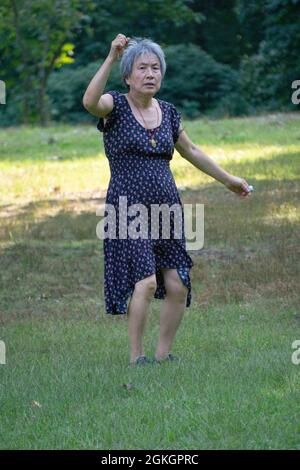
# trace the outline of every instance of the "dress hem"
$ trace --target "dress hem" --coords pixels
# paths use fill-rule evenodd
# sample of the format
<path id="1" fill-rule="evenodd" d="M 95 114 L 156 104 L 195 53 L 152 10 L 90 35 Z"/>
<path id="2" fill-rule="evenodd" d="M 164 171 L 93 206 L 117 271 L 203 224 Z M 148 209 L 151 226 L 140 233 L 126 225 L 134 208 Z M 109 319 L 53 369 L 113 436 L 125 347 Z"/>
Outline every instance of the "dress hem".
<path id="1" fill-rule="evenodd" d="M 190 308 L 192 298 L 190 277 L 189 273 L 194 264 L 190 265 L 170 266 L 157 266 L 155 271 L 148 274 L 143 274 L 143 277 L 137 279 L 134 284 L 145 278 L 157 273 L 158 269 L 176 269 L 181 280 L 183 284 L 187 287 L 188 291 L 187 295 L 186 308 Z M 128 304 L 126 310 L 121 308 L 119 309 L 112 309 L 106 310 L 105 315 L 128 315 Z M 134 285 L 127 292 L 124 296 L 124 300 L 116 302 L 116 304 L 127 304 L 128 300 L 132 295 L 134 290 Z M 161 300 L 165 299 L 166 294 L 165 287 L 163 292 L 158 292 L 158 285 L 153 297 L 153 298 Z"/>

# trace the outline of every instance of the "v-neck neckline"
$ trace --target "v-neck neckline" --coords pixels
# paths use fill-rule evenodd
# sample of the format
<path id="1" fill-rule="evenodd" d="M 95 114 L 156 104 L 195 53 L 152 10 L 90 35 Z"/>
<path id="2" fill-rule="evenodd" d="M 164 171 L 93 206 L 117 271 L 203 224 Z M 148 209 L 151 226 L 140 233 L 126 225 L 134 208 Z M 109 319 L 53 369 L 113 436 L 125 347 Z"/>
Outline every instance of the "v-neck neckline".
<path id="1" fill-rule="evenodd" d="M 156 98 L 159 108 L 160 106 L 161 112 L 161 121 L 159 125 L 153 128 L 149 129 L 148 129 L 145 127 L 138 121 L 133 112 L 130 104 L 125 94 L 122 95 L 126 101 L 129 108 L 132 116 L 135 121 L 145 130 L 153 131 L 161 127 L 162 124 L 164 119 L 164 112 L 161 105 L 160 100 Z"/>

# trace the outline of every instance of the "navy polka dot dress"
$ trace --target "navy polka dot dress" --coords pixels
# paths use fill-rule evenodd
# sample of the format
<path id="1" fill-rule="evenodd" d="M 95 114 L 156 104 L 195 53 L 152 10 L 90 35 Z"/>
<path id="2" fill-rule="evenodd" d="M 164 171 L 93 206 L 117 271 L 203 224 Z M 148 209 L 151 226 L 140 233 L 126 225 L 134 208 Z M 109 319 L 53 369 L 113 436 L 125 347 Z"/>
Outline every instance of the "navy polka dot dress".
<path id="1" fill-rule="evenodd" d="M 188 289 L 186 308 L 191 304 L 191 285 L 189 272 L 194 263 L 186 250 L 184 230 L 184 215 L 182 205 L 170 166 L 175 144 L 179 136 L 180 114 L 173 105 L 165 101 L 157 99 L 162 112 L 162 122 L 155 130 L 154 137 L 157 143 L 155 149 L 151 144 L 148 130 L 137 121 L 125 95 L 115 91 L 109 91 L 114 101 L 114 106 L 106 121 L 100 118 L 96 128 L 103 133 L 105 152 L 109 162 L 111 176 L 107 192 L 104 216 L 108 216 L 107 204 L 114 206 L 116 222 L 116 237 L 106 236 L 104 240 L 104 299 L 107 314 L 118 315 L 127 313 L 127 302 L 133 292 L 135 283 L 151 275 L 156 274 L 157 287 L 154 297 L 162 300 L 166 294 L 163 276 L 160 268 L 171 268 L 176 269 L 183 283 Z M 154 218 L 150 208 L 164 204 L 170 207 L 175 203 L 180 210 L 181 216 L 181 235 L 178 239 L 177 227 L 178 213 L 176 211 L 176 225 L 174 221 L 174 213 L 171 209 L 168 218 L 170 222 L 170 235 L 167 239 L 163 234 L 161 214 Z M 138 219 L 147 223 L 139 225 L 135 230 L 148 225 L 148 235 L 144 233 L 139 238 L 124 234 L 124 213 L 125 215 L 125 229 L 130 233 L 130 226 Z M 143 204 L 144 210 L 130 213 L 130 207 L 134 204 Z M 155 237 L 151 236 L 150 221 L 159 233 Z M 160 223 L 154 225 L 154 219 Z M 107 223 L 105 229 L 107 233 Z"/>

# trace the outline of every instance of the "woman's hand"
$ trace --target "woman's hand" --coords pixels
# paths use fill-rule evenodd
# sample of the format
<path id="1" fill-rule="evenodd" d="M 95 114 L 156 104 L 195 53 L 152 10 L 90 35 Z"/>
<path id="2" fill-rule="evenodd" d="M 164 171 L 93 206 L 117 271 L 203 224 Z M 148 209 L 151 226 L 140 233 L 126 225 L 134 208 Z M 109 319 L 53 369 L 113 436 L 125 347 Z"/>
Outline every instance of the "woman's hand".
<path id="1" fill-rule="evenodd" d="M 124 50 L 128 43 L 130 39 L 130 38 L 122 34 L 118 34 L 111 44 L 111 48 L 109 53 L 109 57 L 114 61 L 116 61 L 123 54 Z"/>
<path id="2" fill-rule="evenodd" d="M 237 193 L 239 196 L 244 197 L 250 196 L 251 192 L 248 184 L 246 180 L 242 178 L 236 177 L 232 175 L 231 174 L 225 184 L 226 187 L 233 192 Z"/>

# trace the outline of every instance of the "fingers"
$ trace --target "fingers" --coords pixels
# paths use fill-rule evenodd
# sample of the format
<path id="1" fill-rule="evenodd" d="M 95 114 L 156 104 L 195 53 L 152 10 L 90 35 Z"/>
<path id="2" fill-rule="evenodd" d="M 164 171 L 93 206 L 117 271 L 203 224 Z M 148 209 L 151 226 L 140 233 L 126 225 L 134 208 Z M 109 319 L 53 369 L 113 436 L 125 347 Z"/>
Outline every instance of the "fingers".
<path id="1" fill-rule="evenodd" d="M 253 190 L 254 192 L 254 190 L 253 186 L 248 184 L 247 181 L 243 180 L 242 181 L 242 189 L 244 189 L 247 193 L 251 193 Z"/>
<path id="2" fill-rule="evenodd" d="M 236 189 L 232 189 L 236 195 L 237 196 L 242 199 L 243 197 L 243 199 L 251 196 L 251 191 L 247 192 L 249 191 L 241 191 L 241 189 L 235 188 Z"/>
<path id="3" fill-rule="evenodd" d="M 129 42 L 130 38 L 125 36 L 124 34 L 118 34 L 116 38 L 118 41 L 119 45 L 123 47 Z"/>
<path id="4" fill-rule="evenodd" d="M 250 190 L 248 184 L 245 180 L 242 180 L 242 189 L 244 189 L 244 191 L 248 193 Z"/>

